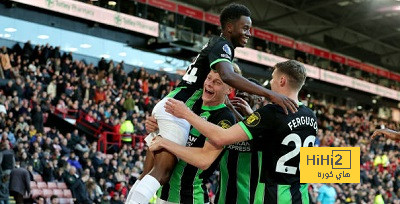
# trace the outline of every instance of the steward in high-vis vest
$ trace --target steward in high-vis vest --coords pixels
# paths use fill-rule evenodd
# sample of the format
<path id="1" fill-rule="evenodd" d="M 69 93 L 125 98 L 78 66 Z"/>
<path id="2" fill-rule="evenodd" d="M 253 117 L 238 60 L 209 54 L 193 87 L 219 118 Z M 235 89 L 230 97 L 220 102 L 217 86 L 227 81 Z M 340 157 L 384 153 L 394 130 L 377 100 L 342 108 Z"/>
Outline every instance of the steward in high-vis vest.
<path id="1" fill-rule="evenodd" d="M 124 121 L 123 122 L 120 128 L 120 130 L 121 138 L 122 142 L 127 143 L 132 143 L 132 136 L 134 132 L 134 126 L 132 122 L 132 118 L 130 117 L 129 117 Z"/>

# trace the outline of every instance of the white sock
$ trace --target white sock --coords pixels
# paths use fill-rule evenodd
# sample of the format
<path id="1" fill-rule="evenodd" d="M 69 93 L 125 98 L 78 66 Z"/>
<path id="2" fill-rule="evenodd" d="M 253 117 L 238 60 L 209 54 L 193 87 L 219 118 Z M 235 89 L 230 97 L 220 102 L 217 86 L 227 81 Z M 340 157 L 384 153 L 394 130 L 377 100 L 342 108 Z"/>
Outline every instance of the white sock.
<path id="1" fill-rule="evenodd" d="M 137 179 L 134 184 L 130 190 L 128 195 L 126 199 L 126 204 L 129 204 L 129 200 L 130 201 L 135 188 L 136 188 L 136 186 L 141 182 L 139 181 L 141 180 Z"/>
<path id="2" fill-rule="evenodd" d="M 147 204 L 154 195 L 161 185 L 160 184 L 155 178 L 149 175 L 146 175 L 139 183 L 134 190 L 131 197 L 133 201 L 134 201 L 140 204 Z"/>

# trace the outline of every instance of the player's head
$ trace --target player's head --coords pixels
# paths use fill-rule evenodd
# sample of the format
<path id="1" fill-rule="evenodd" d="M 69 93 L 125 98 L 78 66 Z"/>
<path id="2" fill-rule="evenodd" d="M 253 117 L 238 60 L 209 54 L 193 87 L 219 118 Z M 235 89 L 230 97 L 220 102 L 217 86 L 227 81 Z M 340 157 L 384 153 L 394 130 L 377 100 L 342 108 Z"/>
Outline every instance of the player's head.
<path id="1" fill-rule="evenodd" d="M 225 98 L 226 95 L 232 92 L 232 87 L 223 82 L 218 72 L 212 71 L 210 71 L 204 83 L 202 98 L 204 104 L 208 106 L 215 106 L 220 104 L 224 102 Z"/>
<path id="2" fill-rule="evenodd" d="M 302 87 L 304 84 L 306 77 L 306 70 L 304 66 L 299 62 L 294 60 L 288 60 L 288 61 L 277 63 L 274 68 L 274 70 L 272 74 L 271 86 L 271 90 L 278 92 L 283 89 L 289 89 L 289 91 L 292 91 L 299 92 Z"/>
<path id="3" fill-rule="evenodd" d="M 244 47 L 251 36 L 250 32 L 250 28 L 252 24 L 251 18 L 250 17 L 251 13 L 247 7 L 243 5 L 233 3 L 224 8 L 220 16 L 220 20 L 222 31 L 226 37 L 229 37 L 234 47 Z"/>

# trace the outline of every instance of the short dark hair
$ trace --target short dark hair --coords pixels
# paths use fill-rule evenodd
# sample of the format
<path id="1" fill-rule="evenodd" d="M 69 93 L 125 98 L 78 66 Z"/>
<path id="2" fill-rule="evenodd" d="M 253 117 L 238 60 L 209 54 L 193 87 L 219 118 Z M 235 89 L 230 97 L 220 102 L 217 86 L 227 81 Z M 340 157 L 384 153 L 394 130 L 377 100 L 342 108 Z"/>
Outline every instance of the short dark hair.
<path id="1" fill-rule="evenodd" d="M 242 16 L 250 17 L 251 15 L 251 13 L 249 9 L 245 6 L 240 4 L 232 3 L 224 8 L 221 13 L 220 18 L 220 23 L 223 30 L 228 22 L 232 22 L 238 20 Z"/>
<path id="2" fill-rule="evenodd" d="M 300 90 L 301 88 L 304 84 L 306 77 L 306 70 L 303 64 L 295 60 L 289 60 L 287 61 L 281 62 L 276 64 L 274 68 L 275 69 L 284 74 L 288 76 L 289 80 L 289 85 L 293 88 Z"/>

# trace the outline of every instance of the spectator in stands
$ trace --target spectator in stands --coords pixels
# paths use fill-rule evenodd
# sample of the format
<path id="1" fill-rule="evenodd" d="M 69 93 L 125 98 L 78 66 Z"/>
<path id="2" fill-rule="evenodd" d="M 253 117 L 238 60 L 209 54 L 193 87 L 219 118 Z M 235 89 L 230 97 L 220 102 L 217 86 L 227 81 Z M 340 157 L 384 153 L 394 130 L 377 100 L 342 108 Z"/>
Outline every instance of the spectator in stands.
<path id="1" fill-rule="evenodd" d="M 10 145 L 8 141 L 9 140 L 3 140 L 5 141 L 1 143 L 1 148 L 0 157 L 2 173 L 5 174 L 10 174 L 10 173 L 15 166 L 15 155 L 13 151 L 13 150 L 10 149 Z"/>
<path id="2" fill-rule="evenodd" d="M 81 141 L 77 144 L 76 143 L 75 149 L 77 154 L 79 158 L 82 158 L 83 154 L 87 152 L 89 152 L 89 148 L 86 143 L 87 143 L 86 138 L 87 137 L 83 137 L 79 140 Z"/>
<path id="3" fill-rule="evenodd" d="M 44 197 L 40 195 L 36 197 L 36 203 L 39 204 L 46 204 L 46 201 Z"/>
<path id="4" fill-rule="evenodd" d="M 21 167 L 13 169 L 10 174 L 10 180 L 9 185 L 10 193 L 14 198 L 17 204 L 23 204 L 24 202 L 23 196 L 25 195 L 29 195 L 31 190 L 30 188 L 30 184 L 31 178 L 29 173 L 25 166 L 21 166 Z"/>
<path id="5" fill-rule="evenodd" d="M 0 204 L 8 204 L 9 202 L 9 195 L 10 197 L 9 188 L 9 183 L 10 175 L 8 174 L 2 174 L 0 170 L 0 180 L 1 178 L 0 187 Z"/>
<path id="6" fill-rule="evenodd" d="M 89 195 L 90 200 L 97 204 L 101 203 L 101 199 L 103 195 L 103 193 L 101 189 L 91 177 L 86 184 L 86 185 Z"/>
<path id="7" fill-rule="evenodd" d="M 20 116 L 17 124 L 15 129 L 15 133 L 19 130 L 23 131 L 28 127 L 30 126 L 25 122 L 24 117 Z"/>
<path id="8" fill-rule="evenodd" d="M 57 195 L 52 195 L 50 198 L 50 204 L 59 204 L 60 203 Z"/>
<path id="9" fill-rule="evenodd" d="M 40 105 L 36 105 L 36 107 L 34 107 L 34 111 L 32 111 L 32 121 L 35 128 L 38 132 L 43 133 L 44 133 L 43 124 L 43 113 L 41 109 Z"/>
<path id="10" fill-rule="evenodd" d="M 8 53 L 7 47 L 3 46 L 0 51 L 0 68 L 2 68 L 2 71 L 0 71 L 1 75 L 0 74 L 0 78 L 6 78 L 6 79 L 10 78 L 11 74 L 11 70 L 12 68 L 10 60 L 10 57 Z"/>
<path id="11" fill-rule="evenodd" d="M 29 163 L 29 166 L 30 164 L 33 168 L 33 171 L 36 173 L 42 174 L 43 172 L 42 166 L 43 166 L 40 159 L 39 158 L 39 154 L 38 152 L 34 152 L 32 156 L 32 158 Z"/>
<path id="12" fill-rule="evenodd" d="M 319 188 L 319 192 L 317 200 L 318 200 L 318 204 L 334 204 L 336 200 L 337 195 L 336 192 L 335 188 L 330 184 L 324 184 Z"/>
<path id="13" fill-rule="evenodd" d="M 103 88 L 104 87 L 100 87 L 100 88 L 96 90 L 94 100 L 97 105 L 100 102 L 104 101 L 106 98 L 106 94 Z"/>
<path id="14" fill-rule="evenodd" d="M 133 98 L 132 97 L 132 93 L 130 92 L 128 92 L 126 96 L 126 98 L 123 104 L 123 106 L 125 110 L 126 111 L 128 116 L 133 114 L 135 106 L 135 102 Z"/>
<path id="15" fill-rule="evenodd" d="M 89 197 L 88 199 L 88 194 L 85 186 L 83 182 L 77 173 L 75 167 L 71 166 L 69 171 L 64 174 L 64 180 L 68 187 L 71 191 L 77 203 L 87 204 L 91 203 Z"/>
<path id="16" fill-rule="evenodd" d="M 48 182 L 54 181 L 54 168 L 53 163 L 50 159 L 50 153 L 46 151 L 46 152 L 43 153 L 43 157 L 41 162 L 42 166 L 42 175 L 43 181 Z"/>

